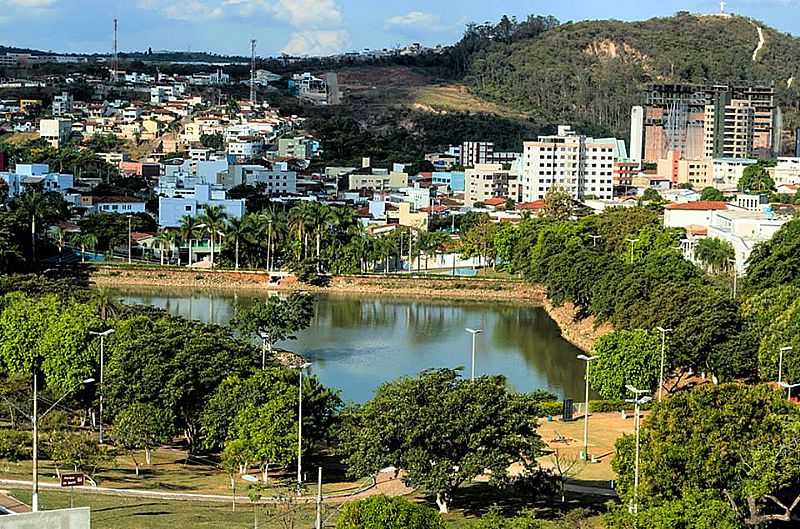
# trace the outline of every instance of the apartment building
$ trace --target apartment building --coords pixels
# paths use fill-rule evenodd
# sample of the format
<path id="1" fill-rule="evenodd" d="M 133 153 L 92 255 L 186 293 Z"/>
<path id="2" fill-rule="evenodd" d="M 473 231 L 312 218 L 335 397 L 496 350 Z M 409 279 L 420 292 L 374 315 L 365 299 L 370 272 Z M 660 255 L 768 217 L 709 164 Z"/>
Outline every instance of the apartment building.
<path id="1" fill-rule="evenodd" d="M 732 158 L 739 159 L 753 157 L 753 148 L 755 108 L 748 102 L 744 100 L 730 100 L 720 95 L 714 103 L 705 107 L 704 138 L 704 153 L 706 159 L 721 158 Z"/>
<path id="2" fill-rule="evenodd" d="M 511 169 L 506 169 L 504 164 L 479 164 L 465 170 L 465 191 L 464 202 L 466 207 L 472 207 L 477 203 L 483 203 L 490 199 L 498 197 L 504 199 L 510 198 L 519 202 L 518 192 L 519 188 L 517 175 L 512 173 Z"/>
<path id="3" fill-rule="evenodd" d="M 67 92 L 63 92 L 59 95 L 54 96 L 52 104 L 52 113 L 54 117 L 60 117 L 69 114 L 73 112 L 73 103 L 74 103 L 72 95 Z"/>
<path id="4" fill-rule="evenodd" d="M 470 167 L 482 164 L 508 164 L 512 163 L 522 155 L 520 153 L 508 152 L 496 152 L 494 142 L 485 142 L 467 141 L 462 144 L 460 151 L 460 164 L 464 167 Z"/>
<path id="5" fill-rule="evenodd" d="M 177 197 L 159 197 L 159 224 L 161 228 L 172 227 L 180 227 L 181 219 L 184 215 L 195 216 L 202 214 L 205 208 L 210 205 L 222 206 L 229 218 L 239 219 L 245 214 L 245 199 L 227 199 L 224 190 L 215 188 L 207 184 L 201 184 L 194 187 L 193 192 Z"/>
<path id="6" fill-rule="evenodd" d="M 16 164 L 14 171 L 6 172 L 0 172 L 0 179 L 5 182 L 8 190 L 8 198 L 11 199 L 24 192 L 28 186 L 35 185 L 40 185 L 45 192 L 55 191 L 63 195 L 74 186 L 74 176 L 69 174 L 64 174 L 51 172 L 48 164 Z"/>
<path id="7" fill-rule="evenodd" d="M 540 136 L 537 141 L 529 141 L 524 143 L 520 183 L 520 201 L 525 202 L 533 202 L 544 198 L 549 191 L 555 189 L 563 190 L 579 201 L 590 195 L 601 200 L 609 200 L 613 198 L 613 185 L 614 163 L 619 158 L 627 158 L 623 141 L 614 138 L 596 139 L 577 134 L 568 126 L 559 126 L 557 135 L 551 136 Z"/>
<path id="8" fill-rule="evenodd" d="M 45 140 L 53 147 L 57 149 L 64 145 L 69 141 L 72 129 L 72 121 L 64 119 L 42 119 L 40 122 L 39 131 L 40 137 Z"/>
<path id="9" fill-rule="evenodd" d="M 773 178 L 777 186 L 800 183 L 800 157 L 781 157 L 777 159 L 776 165 L 771 171 L 773 174 Z"/>
<path id="10" fill-rule="evenodd" d="M 272 170 L 259 165 L 231 165 L 226 174 L 221 175 L 221 182 L 224 187 L 228 189 L 244 184 L 252 186 L 263 185 L 265 192 L 271 195 L 276 195 L 295 194 L 297 191 L 297 175 L 296 171 Z"/>

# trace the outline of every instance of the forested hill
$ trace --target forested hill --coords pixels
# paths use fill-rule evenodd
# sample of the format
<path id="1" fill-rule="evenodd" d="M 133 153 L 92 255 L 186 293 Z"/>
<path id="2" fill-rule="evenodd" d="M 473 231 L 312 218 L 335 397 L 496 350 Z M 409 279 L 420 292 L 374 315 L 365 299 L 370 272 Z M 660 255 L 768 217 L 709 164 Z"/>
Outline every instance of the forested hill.
<path id="1" fill-rule="evenodd" d="M 504 18 L 498 26 L 469 26 L 463 40 L 452 48 L 453 65 L 476 94 L 516 109 L 532 112 L 543 122 L 572 122 L 591 130 L 627 136 L 630 107 L 642 102 L 642 90 L 646 83 L 664 81 L 719 82 L 746 80 L 774 81 L 787 128 L 799 125 L 800 39 L 779 32 L 751 19 L 735 16 L 703 16 L 680 13 L 672 17 L 637 22 L 599 21 L 559 24 L 551 18 L 533 17 L 521 23 Z M 764 38 L 761 48 L 754 54 L 760 43 L 759 27 Z"/>

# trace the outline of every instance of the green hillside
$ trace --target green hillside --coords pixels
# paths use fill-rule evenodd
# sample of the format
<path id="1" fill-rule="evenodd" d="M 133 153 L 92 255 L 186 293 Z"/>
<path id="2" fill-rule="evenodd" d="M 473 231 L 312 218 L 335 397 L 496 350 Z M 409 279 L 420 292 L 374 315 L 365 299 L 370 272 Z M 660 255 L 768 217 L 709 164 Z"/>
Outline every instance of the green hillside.
<path id="1" fill-rule="evenodd" d="M 638 22 L 596 21 L 562 24 L 552 23 L 552 19 L 532 18 L 518 25 L 506 19 L 495 27 L 469 27 L 464 39 L 454 49 L 454 64 L 464 64 L 463 77 L 475 94 L 494 102 L 531 113 L 537 121 L 548 122 L 558 121 L 574 123 L 594 131 L 627 135 L 630 106 L 642 103 L 642 90 L 648 82 L 668 81 L 717 82 L 748 80 L 774 82 L 785 117 L 786 128 L 800 125 L 800 92 L 793 77 L 800 82 L 800 39 L 776 31 L 748 18 L 738 17 L 702 16 L 680 13 L 675 16 Z M 754 61 L 753 56 L 759 42 L 758 27 L 763 31 L 764 43 Z M 540 31 L 530 31 L 531 21 L 542 27 L 542 21 L 550 22 Z M 523 28 L 527 34 L 524 38 L 516 38 L 518 28 Z M 508 38 L 498 38 L 498 30 Z"/>

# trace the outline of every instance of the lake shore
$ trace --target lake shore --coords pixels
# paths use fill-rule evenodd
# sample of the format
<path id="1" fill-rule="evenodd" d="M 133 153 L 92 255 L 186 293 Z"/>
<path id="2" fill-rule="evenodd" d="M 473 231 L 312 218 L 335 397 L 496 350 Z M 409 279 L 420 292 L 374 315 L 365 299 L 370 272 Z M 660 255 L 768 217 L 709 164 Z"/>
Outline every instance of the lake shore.
<path id="1" fill-rule="evenodd" d="M 543 287 L 518 280 L 452 277 L 446 276 L 439 278 L 428 276 L 334 276 L 327 287 L 313 287 L 301 283 L 292 277 L 284 278 L 278 283 L 272 283 L 268 274 L 264 272 L 238 271 L 216 271 L 150 267 L 146 268 L 98 267 L 91 275 L 92 282 L 99 287 L 123 288 L 128 287 L 169 288 L 196 290 L 234 290 L 254 292 L 277 292 L 306 291 L 330 295 L 355 296 L 369 295 L 383 297 L 422 299 L 434 301 L 492 301 L 530 304 L 543 307 L 559 326 L 565 339 L 584 351 L 589 351 L 599 337 L 613 330 L 608 324 L 595 327 L 593 318 L 575 321 L 576 310 L 570 303 L 557 307 L 548 300 Z"/>

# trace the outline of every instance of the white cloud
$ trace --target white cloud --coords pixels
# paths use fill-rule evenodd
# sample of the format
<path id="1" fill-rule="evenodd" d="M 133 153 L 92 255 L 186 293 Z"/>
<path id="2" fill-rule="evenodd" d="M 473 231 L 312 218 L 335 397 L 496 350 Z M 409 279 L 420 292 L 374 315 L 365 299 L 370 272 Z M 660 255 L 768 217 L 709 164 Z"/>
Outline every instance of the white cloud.
<path id="1" fill-rule="evenodd" d="M 334 0 L 276 0 L 278 1 L 269 8 L 276 18 L 287 21 L 292 25 L 298 27 L 308 27 L 335 26 L 341 23 L 342 19 L 342 13 Z"/>
<path id="2" fill-rule="evenodd" d="M 308 30 L 296 32 L 291 35 L 288 43 L 281 51 L 286 54 L 300 56 L 326 56 L 336 54 L 345 50 L 350 44 L 350 37 L 348 32 L 341 30 Z"/>
<path id="3" fill-rule="evenodd" d="M 40 9 L 52 7 L 56 2 L 56 0 L 7 0 L 6 3 L 11 6 L 21 7 L 28 8 Z"/>
<path id="4" fill-rule="evenodd" d="M 427 29 L 438 28 L 440 25 L 440 17 L 434 14 L 417 11 L 412 11 L 406 14 L 395 16 L 387 19 L 386 23 L 388 26 L 403 27 L 412 27 L 422 29 Z"/>

